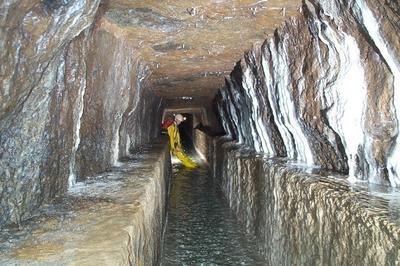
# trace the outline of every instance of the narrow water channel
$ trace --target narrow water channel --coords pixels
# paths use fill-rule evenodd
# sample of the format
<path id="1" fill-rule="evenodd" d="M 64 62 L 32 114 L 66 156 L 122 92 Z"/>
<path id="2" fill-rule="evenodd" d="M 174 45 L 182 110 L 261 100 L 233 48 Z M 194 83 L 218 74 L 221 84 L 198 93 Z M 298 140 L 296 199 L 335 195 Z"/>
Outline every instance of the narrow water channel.
<path id="1" fill-rule="evenodd" d="M 161 265 L 266 265 L 261 256 L 257 253 L 254 239 L 245 235 L 231 214 L 228 207 L 209 174 L 209 168 L 204 164 L 194 170 L 183 169 L 178 165 L 174 165 L 174 172 L 172 181 L 169 201 L 167 223 L 164 240 L 162 259 Z"/>

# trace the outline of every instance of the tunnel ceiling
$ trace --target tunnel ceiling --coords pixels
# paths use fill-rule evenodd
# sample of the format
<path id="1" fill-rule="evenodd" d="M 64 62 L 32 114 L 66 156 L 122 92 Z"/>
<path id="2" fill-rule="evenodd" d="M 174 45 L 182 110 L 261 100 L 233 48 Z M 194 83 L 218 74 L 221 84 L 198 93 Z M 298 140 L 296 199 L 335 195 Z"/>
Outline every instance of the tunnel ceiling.
<path id="1" fill-rule="evenodd" d="M 300 5 L 300 0 L 285 1 L 275 0 L 214 0 L 200 1 L 178 0 L 144 0 L 140 1 L 118 0 L 111 0 L 105 4 L 106 10 L 101 20 L 102 26 L 127 38 L 138 47 L 141 58 L 148 62 L 152 73 L 150 78 L 151 86 L 158 95 L 165 98 L 173 98 L 186 96 L 197 97 L 212 97 L 215 93 L 224 83 L 224 76 L 231 71 L 235 62 L 239 60 L 245 50 L 251 48 L 252 44 L 264 40 L 279 25 L 288 17 L 296 14 Z"/>

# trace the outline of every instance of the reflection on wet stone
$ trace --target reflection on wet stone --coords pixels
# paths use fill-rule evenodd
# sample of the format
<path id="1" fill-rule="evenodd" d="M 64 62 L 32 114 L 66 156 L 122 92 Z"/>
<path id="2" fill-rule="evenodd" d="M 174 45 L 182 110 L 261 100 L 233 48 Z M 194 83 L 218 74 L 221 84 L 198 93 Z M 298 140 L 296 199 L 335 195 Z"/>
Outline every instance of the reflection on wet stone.
<path id="1" fill-rule="evenodd" d="M 175 166 L 172 180 L 167 217 L 166 231 L 164 237 L 162 265 L 198 265 L 202 263 L 209 265 L 261 265 L 265 263 L 261 256 L 257 253 L 254 239 L 242 232 L 223 197 L 212 178 L 207 166 L 203 165 L 200 168 L 193 170 L 182 169 Z"/>
<path id="2" fill-rule="evenodd" d="M 365 184 L 351 184 L 342 176 L 308 167 L 289 160 L 281 159 L 269 159 L 243 152 L 240 146 L 231 145 L 223 139 L 213 141 L 220 160 L 224 162 L 222 169 L 212 166 L 214 177 L 219 182 L 230 207 L 244 229 L 257 239 L 258 247 L 268 265 L 311 265 L 315 264 L 328 265 L 393 265 L 399 260 L 400 232 L 400 193 L 398 189 Z"/>

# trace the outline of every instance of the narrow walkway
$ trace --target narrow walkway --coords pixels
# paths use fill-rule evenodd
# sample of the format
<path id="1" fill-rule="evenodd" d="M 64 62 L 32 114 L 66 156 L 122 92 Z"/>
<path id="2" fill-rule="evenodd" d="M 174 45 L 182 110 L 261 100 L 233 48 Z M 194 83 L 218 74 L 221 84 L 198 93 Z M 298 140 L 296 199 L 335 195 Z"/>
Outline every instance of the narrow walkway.
<path id="1" fill-rule="evenodd" d="M 159 258 L 158 254 L 161 240 L 163 210 L 165 209 L 166 183 L 169 178 L 169 151 L 165 141 L 142 147 L 140 155 L 132 155 L 120 162 L 119 167 L 114 167 L 112 171 L 103 173 L 80 182 L 63 197 L 53 204 L 44 206 L 36 217 L 22 223 L 21 229 L 11 227 L 0 230 L 0 266 L 7 265 L 123 265 L 155 265 Z"/>
<path id="2" fill-rule="evenodd" d="M 178 165 L 174 165 L 174 172 L 171 187 L 168 210 L 168 218 L 164 240 L 164 244 L 162 258 L 162 265 L 264 265 L 265 263 L 256 251 L 254 239 L 249 239 L 243 232 L 236 222 L 234 217 L 230 213 L 229 209 L 209 174 L 208 168 L 205 164 L 194 170 L 183 169 Z"/>

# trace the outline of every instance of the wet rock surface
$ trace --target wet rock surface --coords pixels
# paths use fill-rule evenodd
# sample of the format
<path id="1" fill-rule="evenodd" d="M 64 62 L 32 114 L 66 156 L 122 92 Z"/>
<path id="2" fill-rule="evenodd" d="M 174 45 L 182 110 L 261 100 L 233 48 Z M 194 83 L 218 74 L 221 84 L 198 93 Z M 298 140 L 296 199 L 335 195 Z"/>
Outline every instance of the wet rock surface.
<path id="1" fill-rule="evenodd" d="M 70 1 L 66 2 L 60 1 L 20 1 L 6 0 L 0 5 L 2 17 L 0 21 L 1 25 L 1 39 L 2 47 L 0 56 L 2 64 L 2 83 L 0 109 L 0 120 L 17 109 L 21 107 L 41 79 L 49 64 L 61 49 L 67 44 L 83 30 L 91 25 L 101 0 L 89 1 Z"/>
<path id="2" fill-rule="evenodd" d="M 11 1 L 6 1 L 1 9 L 4 14 L 1 34 L 3 42 L 11 45 L 2 50 L 2 55 L 6 64 L 2 64 L 1 88 L 3 109 L 0 113 L 0 227 L 4 224 L 13 223 L 17 224 L 35 214 L 35 210 L 42 204 L 64 194 L 74 182 L 107 170 L 117 163 L 118 158 L 129 154 L 129 150 L 149 142 L 157 136 L 162 107 L 161 100 L 147 89 L 148 66 L 138 57 L 136 50 L 129 41 L 103 28 L 95 22 L 88 28 L 93 21 L 99 5 L 98 1 L 87 3 L 83 1 L 68 2 L 62 1 L 20 3 L 17 8 Z"/>
<path id="3" fill-rule="evenodd" d="M 65 167 L 60 166 L 58 178 L 50 178 L 44 173 L 49 166 L 53 168 L 65 164 L 62 160 L 68 158 L 69 151 L 60 152 L 54 160 L 47 160 L 52 148 L 52 134 L 57 134 L 55 130 L 58 126 L 52 122 L 58 118 L 49 114 L 56 108 L 54 103 L 60 99 L 60 92 L 65 89 L 64 78 L 65 59 L 62 51 L 69 42 L 92 23 L 100 1 L 75 1 L 62 4 L 34 1 L 3 1 L 0 7 L 1 16 L 0 25 L 1 46 L 0 57 L 1 64 L 0 91 L 0 210 L 0 227 L 5 223 L 10 222 L 17 223 L 29 217 L 33 209 L 37 208 L 44 200 L 66 189 Z M 67 137 L 62 140 L 66 146 L 72 140 Z"/>
<path id="4" fill-rule="evenodd" d="M 186 169 L 177 164 L 173 165 L 173 175 L 168 205 L 168 217 L 164 237 L 161 265 L 262 265 L 266 263 L 257 251 L 255 243 L 255 238 L 245 234 L 230 211 L 220 190 L 210 174 L 209 168 L 202 161 L 197 160 L 199 167 L 195 169 Z"/>
<path id="5" fill-rule="evenodd" d="M 395 187 L 400 184 L 399 152 L 399 89 L 399 36 L 395 33 L 399 15 L 391 4 L 360 0 L 348 2 L 315 0 L 305 2 L 302 8 L 302 15 L 289 20 L 281 27 L 276 30 L 274 36 L 247 52 L 226 80 L 226 85 L 218 97 L 218 106 L 224 128 L 229 137 L 253 150 L 273 156 L 287 157 L 313 165 L 347 174 L 351 177 Z"/>
<path id="6" fill-rule="evenodd" d="M 151 92 L 145 88 L 149 72 L 147 65 L 141 61 L 136 52 L 135 47 L 132 47 L 128 40 L 121 38 L 99 27 L 90 34 L 86 45 L 76 47 L 81 52 L 84 48 L 86 57 L 84 62 L 85 84 L 79 129 L 79 145 L 76 151 L 76 176 L 83 178 L 105 170 L 114 165 L 119 158 L 127 154 L 129 150 L 144 143 L 148 143 L 157 136 L 161 110 L 160 99 Z"/>
<path id="7" fill-rule="evenodd" d="M 168 193 L 168 184 L 171 173 L 171 167 L 170 158 L 165 141 L 161 143 L 142 147 L 140 154 L 128 156 L 121 161 L 119 166 L 113 168 L 111 172 L 107 172 L 78 183 L 74 186 L 64 198 L 59 198 L 56 203 L 43 207 L 38 215 L 30 220 L 22 223 L 22 229 L 8 227 L 3 229 L 0 235 L 0 265 L 7 265 L 62 265 L 97 265 L 101 264 L 136 265 L 155 265 L 159 259 L 161 237 L 164 223 L 166 198 Z"/>
<path id="8" fill-rule="evenodd" d="M 209 137 L 208 141 L 213 144 L 217 154 L 218 161 L 209 163 L 222 165 L 222 168 L 211 167 L 214 171 L 214 178 L 219 183 L 231 208 L 248 233 L 252 234 L 257 238 L 258 248 L 269 265 L 395 265 L 400 258 L 400 191 L 392 188 L 368 185 L 368 183 L 351 184 L 343 177 L 283 159 L 269 159 L 261 155 L 257 155 L 234 142 L 221 138 L 213 140 Z"/>

